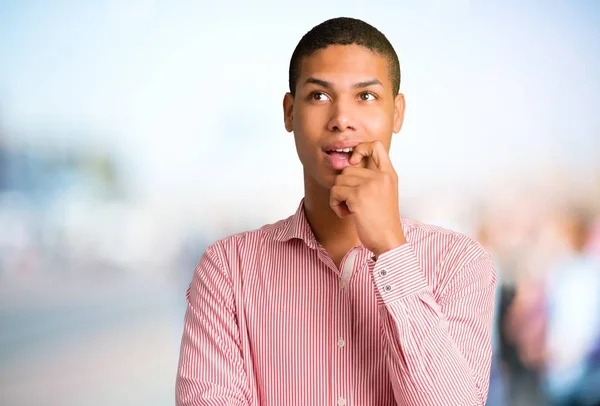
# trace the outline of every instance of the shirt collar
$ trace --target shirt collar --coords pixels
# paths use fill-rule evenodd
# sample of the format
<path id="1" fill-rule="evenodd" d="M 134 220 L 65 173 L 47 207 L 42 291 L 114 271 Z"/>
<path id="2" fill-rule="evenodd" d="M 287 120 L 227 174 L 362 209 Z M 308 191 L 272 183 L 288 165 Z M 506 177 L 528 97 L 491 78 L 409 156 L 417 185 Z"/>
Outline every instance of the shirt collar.
<path id="1" fill-rule="evenodd" d="M 304 209 L 304 197 L 300 202 L 295 214 L 283 221 L 283 226 L 278 229 L 274 236 L 275 239 L 279 241 L 285 242 L 297 239 L 304 241 L 309 247 L 315 249 L 319 247 L 319 245 L 309 224 Z M 409 226 L 403 218 L 402 226 L 407 239 L 409 234 Z M 368 249 L 369 257 L 374 255 Z"/>
<path id="2" fill-rule="evenodd" d="M 304 197 L 300 203 L 294 215 L 293 215 L 284 221 L 283 225 L 275 235 L 275 239 L 285 242 L 295 239 L 299 239 L 305 242 L 310 247 L 315 249 L 318 245 L 316 239 L 306 217 L 304 209 Z"/>

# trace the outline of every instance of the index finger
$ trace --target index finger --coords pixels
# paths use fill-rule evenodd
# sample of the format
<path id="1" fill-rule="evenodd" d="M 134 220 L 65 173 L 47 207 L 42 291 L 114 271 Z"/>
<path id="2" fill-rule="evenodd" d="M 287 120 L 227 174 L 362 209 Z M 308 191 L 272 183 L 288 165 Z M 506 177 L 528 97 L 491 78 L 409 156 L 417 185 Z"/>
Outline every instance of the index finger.
<path id="1" fill-rule="evenodd" d="M 378 169 L 384 171 L 388 170 L 391 166 L 391 162 L 388 154 L 382 142 L 380 141 L 369 142 L 360 144 L 355 147 L 349 161 L 350 165 L 358 165 L 363 159 L 367 159 L 367 167 L 370 169 Z M 375 167 L 371 167 L 371 162 Z"/>

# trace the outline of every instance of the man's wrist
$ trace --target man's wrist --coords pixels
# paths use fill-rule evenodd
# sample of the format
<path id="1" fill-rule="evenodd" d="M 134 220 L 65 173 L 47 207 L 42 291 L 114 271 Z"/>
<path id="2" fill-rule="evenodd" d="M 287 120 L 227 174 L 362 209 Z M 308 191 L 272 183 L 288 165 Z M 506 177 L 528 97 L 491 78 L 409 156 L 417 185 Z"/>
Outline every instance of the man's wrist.
<path id="1" fill-rule="evenodd" d="M 373 252 L 375 259 L 376 259 L 383 254 L 387 252 L 395 249 L 407 243 L 406 237 L 402 231 L 398 232 L 400 233 L 395 233 L 389 237 L 379 245 L 371 250 Z"/>
<path id="2" fill-rule="evenodd" d="M 368 269 L 375 286 L 375 291 L 378 304 L 388 304 L 421 291 L 427 288 L 428 284 L 418 258 L 409 242 L 390 251 L 385 252 L 377 259 L 372 258 L 368 262 Z"/>

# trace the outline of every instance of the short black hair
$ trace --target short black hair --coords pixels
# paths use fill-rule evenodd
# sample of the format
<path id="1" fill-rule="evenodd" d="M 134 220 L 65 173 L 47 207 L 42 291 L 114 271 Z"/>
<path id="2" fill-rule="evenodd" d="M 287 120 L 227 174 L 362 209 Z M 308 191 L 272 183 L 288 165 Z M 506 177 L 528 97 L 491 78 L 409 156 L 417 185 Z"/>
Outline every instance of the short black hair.
<path id="1" fill-rule="evenodd" d="M 300 66 L 302 59 L 321 49 L 325 48 L 331 45 L 357 45 L 362 46 L 382 56 L 387 59 L 394 96 L 399 93 L 401 77 L 399 59 L 393 47 L 384 34 L 370 24 L 358 19 L 346 17 L 340 17 L 327 20 L 314 27 L 301 38 L 292 55 L 289 68 L 289 83 L 290 93 L 294 96 L 300 73 Z"/>

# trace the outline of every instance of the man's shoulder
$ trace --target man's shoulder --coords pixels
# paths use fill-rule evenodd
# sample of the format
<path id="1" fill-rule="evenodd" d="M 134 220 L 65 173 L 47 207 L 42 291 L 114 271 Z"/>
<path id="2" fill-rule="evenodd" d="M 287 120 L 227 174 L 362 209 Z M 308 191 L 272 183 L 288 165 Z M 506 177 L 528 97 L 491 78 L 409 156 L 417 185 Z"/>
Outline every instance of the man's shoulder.
<path id="1" fill-rule="evenodd" d="M 481 259 L 487 260 L 491 260 L 491 255 L 478 241 L 471 236 L 463 232 L 453 230 L 443 226 L 426 223 L 411 219 L 403 219 L 403 224 L 408 241 L 418 250 L 437 251 L 444 257 L 451 258 L 464 264 Z"/>
<path id="2" fill-rule="evenodd" d="M 431 236 L 438 235 L 446 235 L 450 236 L 457 235 L 464 235 L 457 231 L 439 225 L 428 223 L 413 219 L 407 218 L 402 218 L 403 228 L 409 232 L 417 232 L 422 234 L 426 234 Z"/>
<path id="3" fill-rule="evenodd" d="M 454 230 L 448 227 L 424 222 L 412 219 L 403 219 L 403 226 L 407 235 L 410 235 L 417 239 L 421 237 L 427 240 L 434 238 L 443 238 L 454 243 L 479 244 L 475 239 L 464 232 Z"/>
<path id="4" fill-rule="evenodd" d="M 440 300 L 451 300 L 452 296 L 470 284 L 478 284 L 485 287 L 490 286 L 496 286 L 497 280 L 497 274 L 491 253 L 482 244 L 466 233 L 452 230 L 438 225 L 428 224 L 412 220 L 406 220 L 404 226 L 406 230 L 407 239 L 413 247 L 425 269 L 429 269 L 435 276 L 434 278 Z"/>

